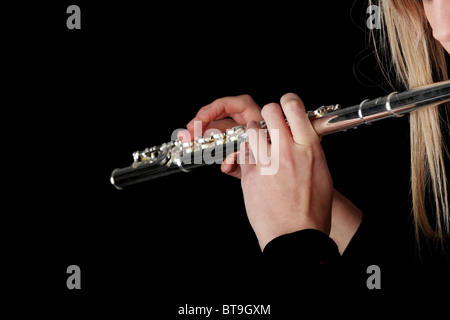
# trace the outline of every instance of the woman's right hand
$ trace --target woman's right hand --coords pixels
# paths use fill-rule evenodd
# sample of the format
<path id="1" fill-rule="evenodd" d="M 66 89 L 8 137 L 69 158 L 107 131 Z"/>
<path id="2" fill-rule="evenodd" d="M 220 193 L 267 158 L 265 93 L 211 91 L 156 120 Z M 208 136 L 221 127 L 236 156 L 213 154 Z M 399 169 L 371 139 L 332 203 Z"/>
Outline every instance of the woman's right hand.
<path id="1" fill-rule="evenodd" d="M 194 122 L 197 121 L 201 122 L 202 128 L 202 134 L 207 130 L 212 128 L 217 129 L 223 132 L 227 129 L 240 125 L 246 125 L 250 120 L 258 121 L 262 121 L 261 108 L 250 95 L 240 95 L 221 98 L 201 108 L 193 119 L 187 124 L 187 130 L 179 132 L 178 137 L 182 140 L 192 139 L 194 136 Z M 348 244 L 361 223 L 363 214 L 354 204 L 334 189 L 332 207 L 332 216 L 330 237 L 337 243 L 340 252 L 343 253 Z M 237 160 L 237 153 L 231 153 L 221 165 L 221 171 L 229 175 L 241 179 L 241 170 Z"/>

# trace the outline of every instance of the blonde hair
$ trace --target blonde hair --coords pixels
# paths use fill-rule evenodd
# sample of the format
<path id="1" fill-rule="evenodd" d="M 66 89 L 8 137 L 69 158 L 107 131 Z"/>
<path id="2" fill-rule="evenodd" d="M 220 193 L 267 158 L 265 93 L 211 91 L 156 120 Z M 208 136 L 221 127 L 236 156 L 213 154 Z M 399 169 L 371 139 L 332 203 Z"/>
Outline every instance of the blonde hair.
<path id="1" fill-rule="evenodd" d="M 421 231 L 427 238 L 442 239 L 449 231 L 449 213 L 447 180 L 444 163 L 444 157 L 447 152 L 442 131 L 448 132 L 449 127 L 439 110 L 448 112 L 448 105 L 439 107 L 435 106 L 421 109 L 411 113 L 409 117 L 410 125 L 411 155 L 411 189 L 415 229 L 418 240 Z M 381 19 L 382 29 L 380 33 L 381 39 L 381 48 L 391 69 L 383 69 L 384 74 L 394 73 L 396 78 L 396 85 L 400 85 L 406 88 L 412 88 L 448 79 L 444 49 L 438 41 L 433 38 L 432 30 L 427 20 L 423 6 L 422 1 L 412 0 L 378 0 L 382 15 Z M 434 204 L 432 210 L 435 227 L 430 221 L 426 208 L 426 195 L 430 195 Z"/>

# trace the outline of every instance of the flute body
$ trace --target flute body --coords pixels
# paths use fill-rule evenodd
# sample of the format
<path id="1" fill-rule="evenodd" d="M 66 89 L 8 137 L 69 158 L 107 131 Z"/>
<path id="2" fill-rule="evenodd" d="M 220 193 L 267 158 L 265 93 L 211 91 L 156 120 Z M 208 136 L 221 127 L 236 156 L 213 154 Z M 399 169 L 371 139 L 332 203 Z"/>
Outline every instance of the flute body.
<path id="1" fill-rule="evenodd" d="M 221 133 L 214 134 L 210 137 L 198 138 L 191 142 L 183 142 L 176 140 L 133 153 L 134 162 L 128 167 L 116 169 L 112 172 L 110 181 L 118 190 L 139 183 L 178 172 L 188 172 L 197 167 L 213 163 L 221 163 L 227 155 L 238 150 L 240 143 L 247 141 L 246 126 L 238 126 Z M 401 92 L 393 92 L 388 95 L 372 100 L 367 99 L 354 106 L 343 108 L 339 105 L 323 106 L 307 113 L 313 127 L 319 136 L 327 135 L 384 119 L 394 117 L 399 117 L 418 109 L 442 104 L 450 101 L 450 80 L 448 80 Z M 265 129 L 265 122 L 261 120 L 260 126 Z"/>

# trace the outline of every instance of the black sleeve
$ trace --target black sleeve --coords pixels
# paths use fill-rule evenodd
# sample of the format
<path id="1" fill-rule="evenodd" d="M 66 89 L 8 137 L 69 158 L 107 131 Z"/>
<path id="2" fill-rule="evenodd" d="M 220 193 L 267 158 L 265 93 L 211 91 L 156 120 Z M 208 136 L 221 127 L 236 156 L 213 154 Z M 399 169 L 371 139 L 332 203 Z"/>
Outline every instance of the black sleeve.
<path id="1" fill-rule="evenodd" d="M 272 291 L 278 293 L 295 291 L 297 295 L 306 292 L 330 292 L 330 290 L 340 285 L 340 272 L 341 258 L 336 244 L 329 236 L 317 230 L 307 229 L 278 237 L 269 242 L 264 249 L 262 256 L 264 265 L 265 277 L 267 285 L 272 287 Z"/>
<path id="2" fill-rule="evenodd" d="M 325 234 L 317 230 L 307 229 L 277 237 L 268 243 L 264 249 L 263 254 L 265 260 L 269 263 L 288 263 L 296 267 L 312 267 L 322 265 L 326 265 L 338 263 L 340 259 L 340 255 L 337 246 L 334 241 Z"/>

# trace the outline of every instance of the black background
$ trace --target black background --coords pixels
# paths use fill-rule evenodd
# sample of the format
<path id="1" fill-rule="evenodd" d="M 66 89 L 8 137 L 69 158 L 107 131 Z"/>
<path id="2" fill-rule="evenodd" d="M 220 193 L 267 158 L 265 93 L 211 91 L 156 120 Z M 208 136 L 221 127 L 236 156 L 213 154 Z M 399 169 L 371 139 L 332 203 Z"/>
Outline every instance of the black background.
<path id="1" fill-rule="evenodd" d="M 98 314 L 137 313 L 150 316 L 157 313 L 168 319 L 176 318 L 179 305 L 275 304 L 263 296 L 264 276 L 259 273 L 260 252 L 256 238 L 247 219 L 238 180 L 221 174 L 218 165 L 208 166 L 187 174 L 178 174 L 119 191 L 110 186 L 109 177 L 113 169 L 130 165 L 133 151 L 168 141 L 174 129 L 185 127 L 200 107 L 224 96 L 250 94 L 259 105 L 277 101 L 286 92 L 297 92 L 310 110 L 325 104 L 354 105 L 365 99 L 387 94 L 391 89 L 382 78 L 369 42 L 365 1 L 313 2 L 260 2 L 168 3 L 146 4 L 138 2 L 60 1 L 19 5 L 3 14 L 13 17 L 5 36 L 13 42 L 6 47 L 5 67 L 11 67 L 5 92 L 13 97 L 7 104 L 5 123 L 14 122 L 6 132 L 13 142 L 5 170 L 13 178 L 8 196 L 14 205 L 6 210 L 13 220 L 5 226 L 13 232 L 5 246 L 14 256 L 9 263 L 19 275 L 13 277 L 18 298 L 30 296 L 40 310 L 63 317 L 94 312 Z M 336 188 L 365 212 L 367 230 L 365 239 L 352 247 L 356 273 L 365 302 L 377 305 L 411 292 L 420 297 L 444 288 L 449 284 L 448 263 L 434 243 L 424 246 L 422 261 L 418 258 L 410 213 L 408 121 L 405 117 L 326 137 L 322 141 Z M 365 268 L 371 264 L 381 265 L 382 289 L 376 292 L 365 289 Z M 82 290 L 68 290 L 66 268 L 73 263 L 81 267 Z M 82 30 L 68 30 L 66 9 L 72 3 L 81 7 Z M 299 313 L 308 305 L 299 301 Z"/>

